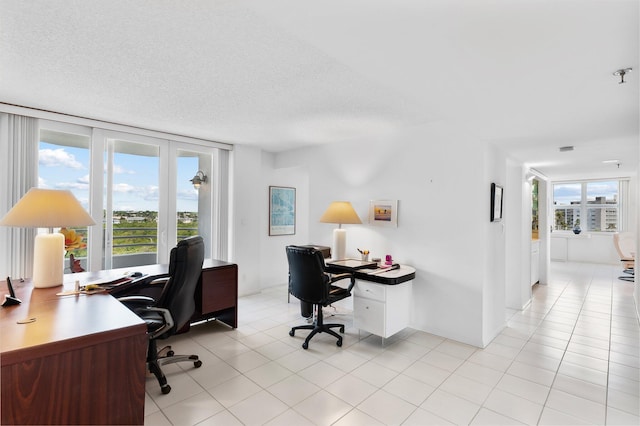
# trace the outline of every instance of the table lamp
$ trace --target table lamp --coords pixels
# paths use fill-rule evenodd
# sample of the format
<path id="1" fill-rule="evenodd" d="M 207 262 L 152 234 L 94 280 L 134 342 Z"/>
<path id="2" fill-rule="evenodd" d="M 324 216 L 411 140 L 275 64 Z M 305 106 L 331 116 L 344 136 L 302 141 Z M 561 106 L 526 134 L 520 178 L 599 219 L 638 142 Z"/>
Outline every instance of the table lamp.
<path id="1" fill-rule="evenodd" d="M 55 190 L 31 188 L 11 209 L 0 221 L 0 225 L 18 227 L 49 228 L 49 234 L 38 233 L 35 238 L 33 266 L 33 283 L 35 288 L 44 288 L 57 286 L 63 284 L 65 244 L 64 236 L 60 233 L 54 233 L 52 228 L 63 227 L 73 227 L 95 225 L 96 223 L 70 191 L 66 190 Z"/>
<path id="2" fill-rule="evenodd" d="M 345 259 L 346 243 L 346 230 L 341 228 L 341 224 L 361 224 L 362 222 L 353 208 L 350 202 L 344 201 L 333 201 L 319 220 L 323 223 L 335 223 L 339 225 L 333 232 L 332 258 L 336 260 Z"/>

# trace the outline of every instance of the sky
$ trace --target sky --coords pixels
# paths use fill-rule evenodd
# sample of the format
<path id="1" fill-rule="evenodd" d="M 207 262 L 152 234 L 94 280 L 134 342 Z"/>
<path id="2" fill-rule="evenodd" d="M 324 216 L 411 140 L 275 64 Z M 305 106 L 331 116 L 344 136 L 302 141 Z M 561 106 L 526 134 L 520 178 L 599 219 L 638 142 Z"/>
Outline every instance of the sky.
<path id="1" fill-rule="evenodd" d="M 587 201 L 593 200 L 598 196 L 606 196 L 607 201 L 614 200 L 614 195 L 618 194 L 618 180 L 613 180 L 611 181 L 601 181 L 587 182 Z M 572 200 L 579 202 L 581 199 L 581 183 L 572 183 L 570 184 L 554 184 L 554 200 L 557 205 L 570 205 Z"/>
<path id="2" fill-rule="evenodd" d="M 157 157 L 116 153 L 114 157 L 113 202 L 113 210 L 140 211 L 149 210 L 158 212 L 158 184 L 160 172 Z M 39 187 L 51 189 L 69 189 L 84 206 L 88 210 L 89 198 L 89 149 L 56 145 L 41 142 L 39 146 Z M 198 157 L 177 157 L 177 166 L 177 208 L 178 212 L 186 211 L 197 212 L 197 192 L 190 181 L 198 170 Z"/>

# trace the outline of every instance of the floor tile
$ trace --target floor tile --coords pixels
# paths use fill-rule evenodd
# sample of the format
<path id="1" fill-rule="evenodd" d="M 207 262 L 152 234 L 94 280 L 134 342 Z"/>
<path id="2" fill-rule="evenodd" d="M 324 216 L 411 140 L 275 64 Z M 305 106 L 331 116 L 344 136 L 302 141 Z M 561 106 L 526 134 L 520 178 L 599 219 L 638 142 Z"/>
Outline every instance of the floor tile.
<path id="1" fill-rule="evenodd" d="M 548 396 L 551 387 L 546 386 L 524 379 L 509 374 L 505 374 L 496 386 L 496 388 L 501 390 L 526 399 L 537 404 L 544 404 Z"/>
<path id="2" fill-rule="evenodd" d="M 607 396 L 607 387 L 561 374 L 558 374 L 553 384 L 553 388 L 588 400 L 602 404 L 606 404 Z"/>
<path id="3" fill-rule="evenodd" d="M 405 370 L 403 373 L 422 382 L 432 386 L 437 387 L 449 377 L 451 373 L 448 371 L 431 365 L 421 361 L 417 361 Z"/>
<path id="4" fill-rule="evenodd" d="M 531 401 L 513 394 L 498 389 L 494 389 L 486 400 L 483 406 L 488 409 L 505 416 L 526 424 L 536 424 L 543 409 L 543 405 L 535 403 Z"/>
<path id="5" fill-rule="evenodd" d="M 256 384 L 245 376 L 240 375 L 209 390 L 209 393 L 219 402 L 228 408 L 244 400 L 250 396 L 260 392 L 261 387 Z"/>
<path id="6" fill-rule="evenodd" d="M 362 379 L 351 374 L 347 374 L 326 387 L 325 390 L 330 393 L 355 407 L 378 390 L 378 388 Z"/>
<path id="7" fill-rule="evenodd" d="M 229 411 L 243 423 L 249 425 L 262 424 L 276 417 L 284 412 L 288 409 L 287 405 L 282 402 L 268 392 L 263 390 L 253 395 L 229 408 Z"/>
<path id="8" fill-rule="evenodd" d="M 464 359 L 461 359 L 443 352 L 441 352 L 436 349 L 428 353 L 419 360 L 429 364 L 451 372 L 455 371 L 458 367 L 464 363 Z"/>
<path id="9" fill-rule="evenodd" d="M 421 408 L 417 408 L 407 419 L 403 424 L 403 426 L 433 426 L 450 425 L 454 425 L 454 423 L 448 421 L 443 418 L 436 415 L 428 411 Z"/>
<path id="10" fill-rule="evenodd" d="M 290 409 L 279 415 L 265 424 L 265 426 L 289 426 L 293 425 L 300 426 L 313 426 L 314 424 L 312 421 L 306 418 L 294 410 Z M 226 426 L 226 423 L 219 423 L 220 426 Z M 238 423 L 239 425 L 242 423 Z"/>
<path id="11" fill-rule="evenodd" d="M 630 414 L 626 412 L 622 411 L 609 407 L 607 410 L 607 425 L 621 425 L 636 426 L 640 424 L 640 416 Z"/>
<path id="12" fill-rule="evenodd" d="M 385 424 L 357 409 L 352 409 L 352 410 L 332 425 L 333 426 L 381 426 Z M 294 423 L 290 423 L 290 425 Z"/>
<path id="13" fill-rule="evenodd" d="M 186 424 L 196 424 L 224 410 L 223 406 L 207 392 L 203 392 L 165 408 L 163 412 L 170 422 L 175 425 Z"/>
<path id="14" fill-rule="evenodd" d="M 396 396 L 401 398 L 410 403 L 417 406 L 421 405 L 436 388 L 406 375 L 402 374 L 396 377 L 384 386 L 382 389 Z"/>
<path id="15" fill-rule="evenodd" d="M 311 420 L 318 425 L 330 425 L 348 413 L 352 408 L 352 406 L 335 396 L 326 391 L 321 390 L 293 407 L 296 412 Z"/>
<path id="16" fill-rule="evenodd" d="M 487 385 L 467 378 L 456 373 L 454 373 L 443 382 L 438 389 L 463 398 L 480 405 L 483 403 L 491 391 L 492 386 Z"/>
<path id="17" fill-rule="evenodd" d="M 605 405 L 601 404 L 563 392 L 558 390 L 552 389 L 546 404 L 549 407 L 569 415 L 594 424 L 604 424 L 606 409 Z"/>
<path id="18" fill-rule="evenodd" d="M 416 406 L 383 390 L 379 390 L 357 406 L 359 410 L 387 425 L 393 425 L 400 424 L 406 420 L 412 412 L 416 410 Z"/>
<path id="19" fill-rule="evenodd" d="M 290 407 L 294 406 L 315 393 L 320 391 L 320 387 L 297 375 L 291 375 L 285 379 L 268 387 L 268 391 Z"/>
<path id="20" fill-rule="evenodd" d="M 500 380 L 503 375 L 503 372 L 471 362 L 466 362 L 456 369 L 455 374 L 462 376 L 491 387 L 495 386 Z"/>
<path id="21" fill-rule="evenodd" d="M 621 411 L 623 411 L 636 416 L 640 416 L 640 398 L 636 395 L 623 392 L 613 389 L 609 389 L 608 392 L 607 405 Z"/>
<path id="22" fill-rule="evenodd" d="M 478 412 L 481 406 L 459 397 L 437 389 L 420 407 L 455 424 L 469 424 Z"/>
<path id="23" fill-rule="evenodd" d="M 484 425 L 488 426 L 499 425 L 524 425 L 525 423 L 518 422 L 514 419 L 495 412 L 485 408 L 481 408 L 480 410 L 473 420 L 472 419 L 471 425 Z"/>

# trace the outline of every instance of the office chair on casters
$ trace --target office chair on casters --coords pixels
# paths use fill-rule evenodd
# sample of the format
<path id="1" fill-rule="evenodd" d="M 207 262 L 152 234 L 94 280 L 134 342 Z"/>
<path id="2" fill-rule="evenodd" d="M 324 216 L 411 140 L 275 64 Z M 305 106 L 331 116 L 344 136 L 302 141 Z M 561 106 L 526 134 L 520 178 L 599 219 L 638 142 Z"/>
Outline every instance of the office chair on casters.
<path id="1" fill-rule="evenodd" d="M 157 299 L 142 295 L 123 296 L 118 299 L 132 310 L 146 322 L 149 341 L 147 355 L 147 364 L 149 371 L 155 375 L 159 383 L 163 394 L 169 393 L 171 389 L 160 365 L 184 361 L 193 362 L 196 369 L 202 365 L 197 355 L 175 355 L 170 346 L 157 350 L 157 340 L 165 339 L 177 333 L 184 325 L 188 323 L 195 310 L 194 294 L 201 274 L 204 257 L 204 245 L 202 237 L 194 236 L 181 241 L 172 250 L 170 256 L 169 275 Z"/>
<path id="2" fill-rule="evenodd" d="M 322 252 L 312 247 L 292 246 L 287 246 L 286 250 L 289 267 L 289 292 L 303 302 L 312 303 L 318 312 L 313 324 L 292 327 L 289 333 L 293 337 L 296 330 L 305 329 L 312 330 L 302 345 L 303 349 L 308 349 L 309 341 L 315 334 L 325 332 L 334 336 L 338 339 L 335 345 L 342 346 L 342 337 L 331 328 L 339 328 L 340 333 L 344 333 L 344 324 L 325 324 L 323 320 L 323 313 L 322 308 L 347 297 L 351 296 L 351 291 L 355 283 L 354 275 L 349 273 L 331 276 L 325 272 L 325 264 Z M 351 283 L 347 289 L 332 285 L 336 282 L 350 277 Z"/>
<path id="3" fill-rule="evenodd" d="M 613 240 L 615 248 L 619 255 L 620 259 L 623 264 L 623 273 L 628 274 L 617 277 L 621 280 L 632 282 L 634 282 L 635 246 L 635 234 L 631 232 L 622 232 L 613 234 Z"/>

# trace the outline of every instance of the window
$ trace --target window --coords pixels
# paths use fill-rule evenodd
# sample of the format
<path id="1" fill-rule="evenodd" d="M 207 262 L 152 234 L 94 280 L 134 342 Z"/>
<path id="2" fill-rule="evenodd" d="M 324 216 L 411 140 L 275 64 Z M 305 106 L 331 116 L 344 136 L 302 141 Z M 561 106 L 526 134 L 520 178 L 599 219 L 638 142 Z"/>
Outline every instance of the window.
<path id="1" fill-rule="evenodd" d="M 106 130 L 41 119 L 38 149 L 38 187 L 57 189 L 69 189 L 98 222 L 102 217 L 102 227 L 73 228 L 82 238 L 83 246 L 71 252 L 83 270 L 96 270 L 159 263 L 168 263 L 170 251 L 178 241 L 191 235 L 199 234 L 206 240 L 205 256 L 226 259 L 226 235 L 219 231 L 227 228 L 227 215 L 221 205 L 226 207 L 228 156 L 220 153 L 221 149 L 206 144 L 192 143 Z M 190 180 L 200 169 L 208 178 L 207 183 L 196 190 Z M 66 272 L 72 271 L 68 259 Z"/>
<path id="2" fill-rule="evenodd" d="M 627 181 L 611 180 L 585 181 L 556 183 L 553 186 L 554 230 L 571 230 L 578 225 L 583 231 L 600 232 L 615 232 L 623 230 L 622 212 L 621 187 Z"/>

